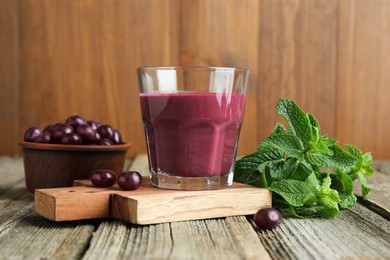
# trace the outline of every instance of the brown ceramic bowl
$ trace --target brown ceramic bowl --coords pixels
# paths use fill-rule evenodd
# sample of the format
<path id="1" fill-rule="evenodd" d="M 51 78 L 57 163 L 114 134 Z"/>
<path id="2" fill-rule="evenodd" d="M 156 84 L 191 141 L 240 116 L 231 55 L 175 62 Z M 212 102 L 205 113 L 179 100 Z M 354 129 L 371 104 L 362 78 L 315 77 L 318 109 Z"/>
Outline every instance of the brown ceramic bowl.
<path id="1" fill-rule="evenodd" d="M 112 170 L 118 174 L 123 170 L 127 152 L 131 145 L 129 144 L 123 144 L 107 146 L 99 145 L 75 145 L 47 144 L 21 141 L 19 144 L 22 148 L 25 173 L 25 177 L 26 187 L 28 191 L 33 192 L 37 189 L 42 188 L 67 187 L 72 185 L 74 180 L 79 179 L 89 179 L 94 169 L 108 169 Z"/>

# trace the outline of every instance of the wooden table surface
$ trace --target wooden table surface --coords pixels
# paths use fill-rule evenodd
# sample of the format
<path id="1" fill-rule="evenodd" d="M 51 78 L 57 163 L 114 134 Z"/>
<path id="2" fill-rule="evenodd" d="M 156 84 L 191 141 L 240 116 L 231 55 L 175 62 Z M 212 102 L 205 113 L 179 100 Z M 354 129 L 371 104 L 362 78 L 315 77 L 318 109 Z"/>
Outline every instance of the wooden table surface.
<path id="1" fill-rule="evenodd" d="M 351 208 L 341 212 L 340 216 L 334 219 L 306 219 L 284 218 L 282 223 L 277 229 L 270 231 L 261 231 L 254 226 L 251 216 L 243 216 L 204 220 L 176 222 L 153 225 L 139 226 L 111 219 L 76 221 L 58 223 L 47 220 L 36 214 L 33 209 L 33 195 L 25 190 L 22 158 L 0 157 L 0 259 L 7 259 L 390 259 L 390 227 L 389 223 L 390 213 L 390 161 L 375 161 L 376 176 L 367 179 L 373 190 L 366 200 L 362 199 Z M 129 167 L 147 175 L 147 163 L 145 155 L 139 155 Z"/>

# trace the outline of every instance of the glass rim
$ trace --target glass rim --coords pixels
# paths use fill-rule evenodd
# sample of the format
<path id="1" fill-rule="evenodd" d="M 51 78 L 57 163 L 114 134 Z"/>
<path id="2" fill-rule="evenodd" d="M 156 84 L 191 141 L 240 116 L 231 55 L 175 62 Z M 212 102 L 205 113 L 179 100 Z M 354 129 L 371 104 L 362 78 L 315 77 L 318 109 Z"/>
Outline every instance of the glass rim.
<path id="1" fill-rule="evenodd" d="M 203 66 L 192 65 L 188 66 L 141 66 L 137 67 L 137 70 L 153 69 L 156 70 L 191 70 L 189 69 L 198 70 L 212 71 L 221 70 L 226 70 L 244 73 L 249 73 L 249 68 L 242 68 L 213 66 Z"/>

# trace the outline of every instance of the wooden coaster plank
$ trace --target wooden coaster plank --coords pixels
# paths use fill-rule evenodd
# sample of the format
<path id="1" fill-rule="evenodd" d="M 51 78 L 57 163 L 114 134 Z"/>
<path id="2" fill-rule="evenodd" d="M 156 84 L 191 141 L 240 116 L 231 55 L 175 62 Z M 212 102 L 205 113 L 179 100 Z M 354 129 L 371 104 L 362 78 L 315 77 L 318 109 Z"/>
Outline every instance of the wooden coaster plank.
<path id="1" fill-rule="evenodd" d="M 103 190 L 86 187 L 73 187 L 70 188 L 39 189 L 35 191 L 34 207 L 36 212 L 40 215 L 51 220 L 57 221 L 74 220 L 101 218 L 105 218 L 110 217 L 109 197 L 112 192 L 111 190 Z"/>
<path id="2" fill-rule="evenodd" d="M 189 220 L 204 219 L 242 215 L 254 214 L 258 209 L 271 206 L 272 201 L 271 194 L 267 189 L 263 189 L 247 186 L 243 186 L 239 185 L 220 190 L 200 191 L 175 191 L 168 193 L 160 194 L 157 196 L 146 194 L 129 196 L 125 194 L 115 194 L 112 199 L 112 217 L 140 225 Z"/>
<path id="3" fill-rule="evenodd" d="M 235 183 L 230 187 L 217 190 L 193 191 L 181 191 L 155 188 L 150 184 L 149 177 L 144 177 L 143 184 L 140 188 L 134 191 L 125 191 L 116 186 L 109 188 L 98 188 L 93 186 L 89 180 L 76 181 L 74 187 L 47 189 L 38 189 L 35 193 L 35 212 L 44 217 L 56 221 L 75 220 L 112 217 L 136 224 L 149 224 L 198 219 L 254 214 L 259 208 L 270 207 L 272 202 L 271 193 L 267 190 L 239 183 Z"/>

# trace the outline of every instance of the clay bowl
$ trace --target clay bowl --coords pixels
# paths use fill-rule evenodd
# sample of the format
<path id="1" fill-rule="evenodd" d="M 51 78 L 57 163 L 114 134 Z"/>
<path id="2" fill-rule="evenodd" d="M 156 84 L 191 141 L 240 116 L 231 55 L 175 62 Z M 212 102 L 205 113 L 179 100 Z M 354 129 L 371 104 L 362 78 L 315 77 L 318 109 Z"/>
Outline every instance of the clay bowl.
<path id="1" fill-rule="evenodd" d="M 118 174 L 123 170 L 127 152 L 131 145 L 127 143 L 123 144 L 107 146 L 99 145 L 75 145 L 47 144 L 21 141 L 19 144 L 22 148 L 25 174 L 25 181 L 27 190 L 33 192 L 37 189 L 44 188 L 67 187 L 72 186 L 74 180 L 79 179 L 89 179 L 94 169 L 108 169 L 112 170 Z"/>

